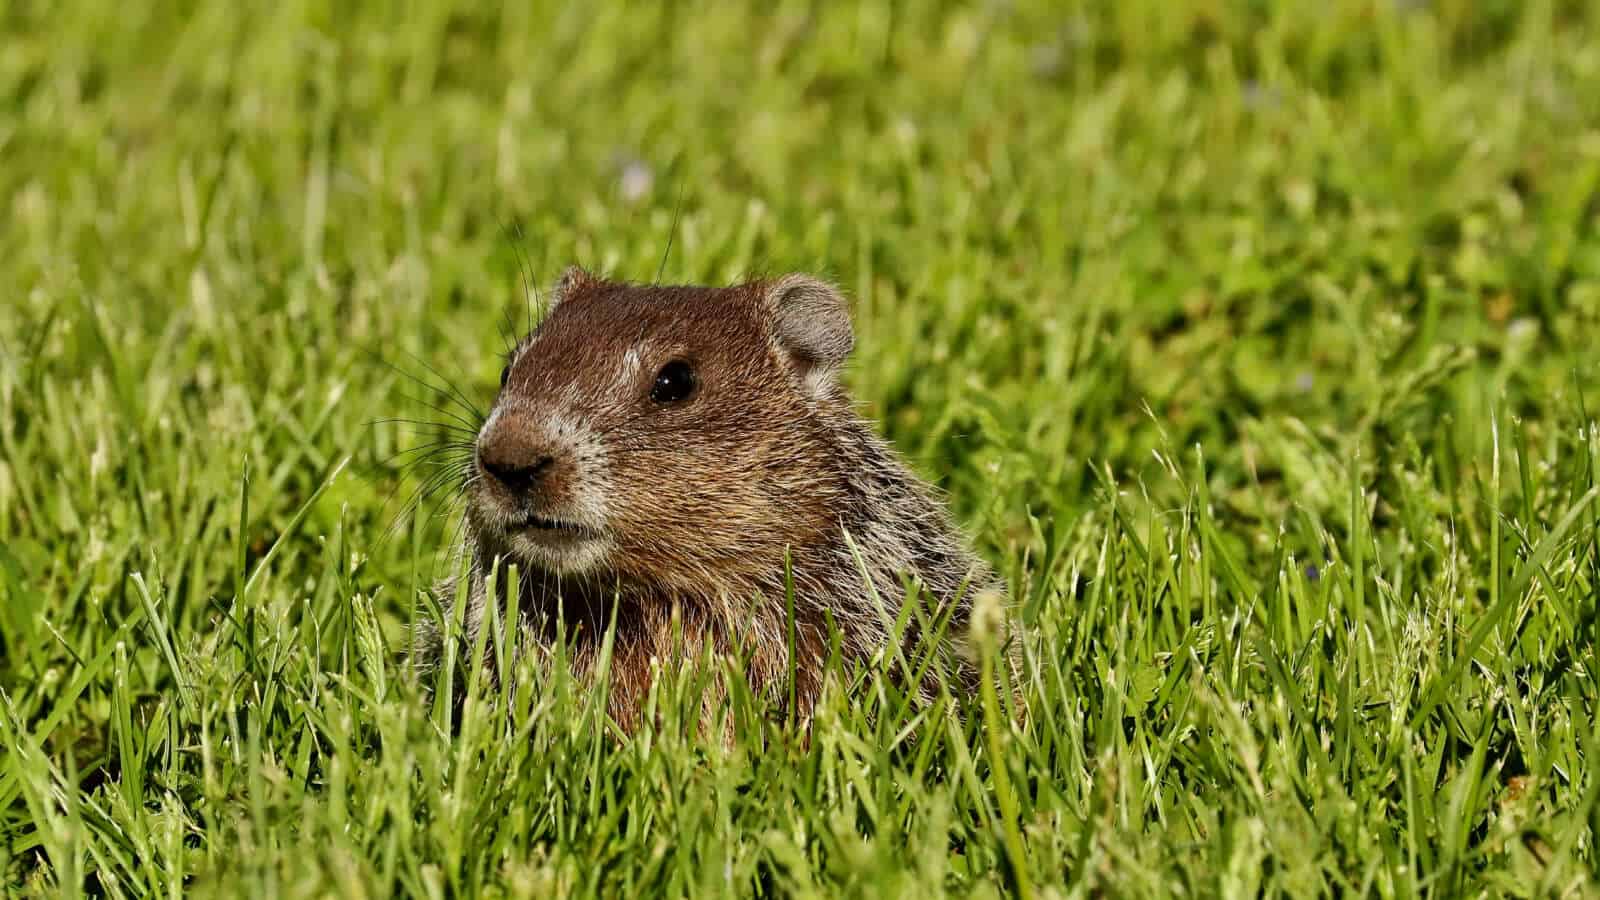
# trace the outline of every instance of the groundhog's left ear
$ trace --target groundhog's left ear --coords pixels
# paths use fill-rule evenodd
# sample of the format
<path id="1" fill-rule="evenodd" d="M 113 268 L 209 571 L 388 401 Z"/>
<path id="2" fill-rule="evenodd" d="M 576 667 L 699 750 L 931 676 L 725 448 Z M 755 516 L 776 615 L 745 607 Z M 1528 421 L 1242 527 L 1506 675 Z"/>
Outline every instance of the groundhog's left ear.
<path id="1" fill-rule="evenodd" d="M 807 275 L 792 274 L 766 284 L 764 302 L 774 324 L 774 332 L 780 344 L 790 352 L 809 382 L 836 373 L 853 348 L 853 335 L 848 305 L 841 293 L 831 284 Z"/>

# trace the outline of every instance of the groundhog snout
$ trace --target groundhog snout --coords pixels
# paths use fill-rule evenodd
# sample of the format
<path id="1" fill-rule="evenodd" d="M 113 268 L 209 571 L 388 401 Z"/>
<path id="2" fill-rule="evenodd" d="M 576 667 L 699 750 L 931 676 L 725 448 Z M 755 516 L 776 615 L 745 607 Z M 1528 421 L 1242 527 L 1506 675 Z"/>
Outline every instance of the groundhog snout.
<path id="1" fill-rule="evenodd" d="M 478 463 L 485 475 L 514 495 L 527 495 L 549 482 L 557 469 L 558 454 L 555 448 L 526 423 L 510 419 L 502 419 L 487 430 L 480 438 L 477 451 Z"/>

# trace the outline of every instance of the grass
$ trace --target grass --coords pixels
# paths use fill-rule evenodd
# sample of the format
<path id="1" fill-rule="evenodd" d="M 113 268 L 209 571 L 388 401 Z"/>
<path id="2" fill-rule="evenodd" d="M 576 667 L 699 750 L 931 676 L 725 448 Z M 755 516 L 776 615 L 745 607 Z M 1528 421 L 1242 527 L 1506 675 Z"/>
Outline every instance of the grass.
<path id="1" fill-rule="evenodd" d="M 406 4 L 47 4 L 20 0 L 0 8 L 0 801 L 0 885 L 25 894 L 296 896 L 637 894 L 928 895 L 1594 895 L 1600 822 L 1600 618 L 1600 14 L 1580 2 L 1042 3 L 693 6 Z M 913 716 L 883 678 L 826 700 L 809 746 L 741 699 L 734 747 L 697 744 L 676 713 L 700 676 L 661 679 L 662 727 L 618 742 L 588 697 L 558 676 L 470 702 L 459 721 L 430 706 L 399 653 L 423 588 L 449 569 L 450 508 L 407 516 L 404 500 L 427 481 L 394 455 L 429 438 L 392 417 L 436 421 L 441 378 L 481 403 L 492 397 L 505 323 L 523 315 L 523 259 L 542 285 L 573 260 L 625 278 L 725 282 L 752 272 L 820 271 L 853 295 L 859 343 L 848 381 L 887 435 L 934 480 L 1009 582 L 1027 626 L 1024 724 L 1006 728 L 997 705 L 958 698 L 964 717 Z"/>

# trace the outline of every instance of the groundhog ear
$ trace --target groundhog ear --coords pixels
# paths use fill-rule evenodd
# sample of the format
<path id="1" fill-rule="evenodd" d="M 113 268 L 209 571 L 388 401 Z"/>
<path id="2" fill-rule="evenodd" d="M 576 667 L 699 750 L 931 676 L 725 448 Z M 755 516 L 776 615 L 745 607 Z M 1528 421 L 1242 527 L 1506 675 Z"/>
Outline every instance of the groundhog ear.
<path id="1" fill-rule="evenodd" d="M 547 312 L 554 309 L 566 298 L 590 283 L 594 280 L 593 276 L 581 267 L 573 265 L 565 269 L 554 288 L 550 291 L 547 301 Z"/>
<path id="2" fill-rule="evenodd" d="M 765 294 L 765 302 L 775 324 L 775 332 L 779 341 L 795 358 L 808 376 L 826 376 L 839 368 L 852 350 L 853 334 L 847 302 L 833 285 L 808 275 L 787 275 L 768 285 Z"/>

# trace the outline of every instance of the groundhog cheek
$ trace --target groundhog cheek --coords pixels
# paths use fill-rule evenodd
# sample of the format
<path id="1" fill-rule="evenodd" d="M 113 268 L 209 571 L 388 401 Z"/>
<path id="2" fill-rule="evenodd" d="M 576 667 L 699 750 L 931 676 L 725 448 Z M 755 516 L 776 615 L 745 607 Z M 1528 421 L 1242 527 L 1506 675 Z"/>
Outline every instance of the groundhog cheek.
<path id="1" fill-rule="evenodd" d="M 714 527 L 726 522 L 729 516 L 750 502 L 745 485 L 738 482 L 714 482 L 707 479 L 728 477 L 707 468 L 664 463 L 658 466 L 640 469 L 641 477 L 636 476 L 614 486 L 610 499 L 613 506 L 613 519 L 623 526 L 641 530 L 658 531 L 667 528 L 687 528 L 689 533 L 698 533 L 702 527 Z M 705 486 L 718 483 L 725 486 L 712 491 Z"/>

